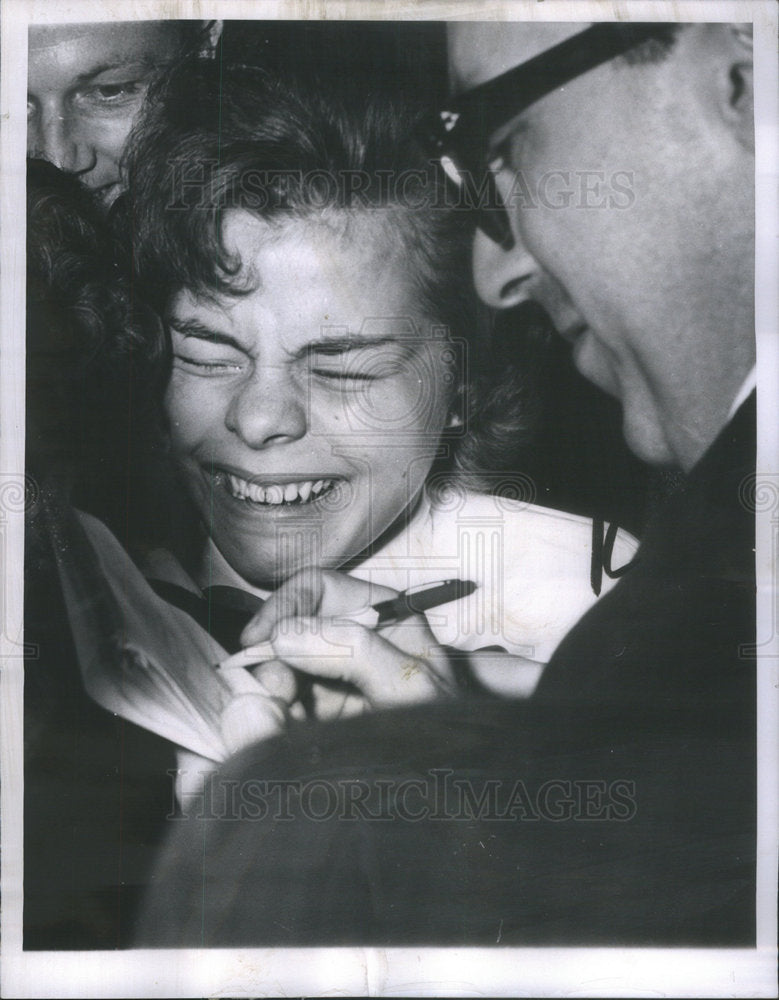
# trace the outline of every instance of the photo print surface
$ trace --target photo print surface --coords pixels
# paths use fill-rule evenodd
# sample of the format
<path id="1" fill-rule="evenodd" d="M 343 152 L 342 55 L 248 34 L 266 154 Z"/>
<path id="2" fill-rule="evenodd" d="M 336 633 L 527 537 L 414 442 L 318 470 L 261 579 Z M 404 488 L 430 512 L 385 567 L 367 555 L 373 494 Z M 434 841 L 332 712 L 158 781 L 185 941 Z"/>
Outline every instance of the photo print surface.
<path id="1" fill-rule="evenodd" d="M 161 3 L 149 19 L 85 4 L 82 16 L 11 2 L 2 37 L 25 41 L 27 115 L 3 145 L 3 197 L 21 194 L 3 229 L 4 262 L 12 231 L 24 234 L 26 268 L 4 267 L 6 373 L 25 419 L 4 453 L 9 475 L 4 564 L 12 629 L 5 637 L 4 851 L 4 963 L 11 990 L 53 989 L 53 979 L 108 996 L 121 975 L 136 996 L 218 990 L 237 975 L 243 989 L 343 990 L 469 993 L 487 982 L 500 994 L 583 982 L 578 969 L 612 970 L 621 992 L 662 984 L 770 996 L 775 803 L 767 794 L 777 757 L 771 741 L 772 599 L 774 378 L 767 337 L 776 303 L 762 294 L 764 189 L 766 82 L 777 67 L 764 48 L 777 19 L 759 2 L 738 22 L 728 3 L 675 20 L 666 4 L 631 5 L 628 20 L 571 21 L 560 3 L 542 20 L 523 4 L 508 22 L 490 8 L 469 20 L 434 4 L 416 21 L 355 6 L 344 20 L 246 18 L 239 4 L 184 19 Z M 272 978 L 233 971 L 260 948 Z M 550 947 L 562 956 L 555 971 L 542 958 Z"/>

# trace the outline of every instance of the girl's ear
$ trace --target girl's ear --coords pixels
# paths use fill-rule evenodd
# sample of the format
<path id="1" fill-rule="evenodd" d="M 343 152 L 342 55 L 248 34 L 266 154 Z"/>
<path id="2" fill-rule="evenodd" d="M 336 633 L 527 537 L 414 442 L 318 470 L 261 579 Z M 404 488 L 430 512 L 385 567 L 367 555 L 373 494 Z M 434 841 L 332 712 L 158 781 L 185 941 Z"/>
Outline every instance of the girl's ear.
<path id="1" fill-rule="evenodd" d="M 453 409 L 449 414 L 445 426 L 446 430 L 463 426 L 463 420 L 461 415 L 458 411 Z"/>
<path id="2" fill-rule="evenodd" d="M 447 430 L 464 426 L 464 420 L 463 416 L 467 392 L 466 386 L 461 383 L 451 397 L 444 429 Z"/>

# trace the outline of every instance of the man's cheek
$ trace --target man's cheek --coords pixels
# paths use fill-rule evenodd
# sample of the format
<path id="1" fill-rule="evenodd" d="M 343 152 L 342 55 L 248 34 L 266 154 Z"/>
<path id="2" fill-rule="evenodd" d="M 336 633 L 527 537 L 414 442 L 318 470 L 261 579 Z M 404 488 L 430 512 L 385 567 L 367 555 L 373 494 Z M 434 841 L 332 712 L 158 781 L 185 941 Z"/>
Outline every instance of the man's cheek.
<path id="1" fill-rule="evenodd" d="M 133 125 L 135 117 L 135 113 L 131 113 L 115 122 L 105 122 L 95 121 L 91 128 L 93 144 L 100 155 L 106 160 L 110 161 L 118 168 L 125 146 Z"/>

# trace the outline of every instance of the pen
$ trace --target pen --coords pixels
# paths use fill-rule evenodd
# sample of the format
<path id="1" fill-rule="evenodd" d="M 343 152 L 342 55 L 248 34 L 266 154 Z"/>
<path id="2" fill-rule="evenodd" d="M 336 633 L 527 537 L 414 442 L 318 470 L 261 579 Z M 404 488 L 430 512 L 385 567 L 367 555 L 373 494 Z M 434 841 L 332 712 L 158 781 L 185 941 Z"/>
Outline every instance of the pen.
<path id="1" fill-rule="evenodd" d="M 399 623 L 415 615 L 470 595 L 476 590 L 478 585 L 472 581 L 455 579 L 449 579 L 420 585 L 406 590 L 393 598 L 337 616 L 335 620 L 360 624 L 372 629 L 388 627 Z M 241 650 L 218 664 L 221 670 L 251 665 L 276 657 L 270 642 L 265 642 Z"/>
<path id="2" fill-rule="evenodd" d="M 373 605 L 370 609 L 378 615 L 375 624 L 369 624 L 360 618 L 360 622 L 374 628 L 390 627 L 412 616 L 470 595 L 477 589 L 477 584 L 471 581 L 464 581 L 456 579 L 443 580 L 445 581 L 420 585 L 402 592 L 396 597 Z M 354 620 L 350 614 L 346 618 Z"/>

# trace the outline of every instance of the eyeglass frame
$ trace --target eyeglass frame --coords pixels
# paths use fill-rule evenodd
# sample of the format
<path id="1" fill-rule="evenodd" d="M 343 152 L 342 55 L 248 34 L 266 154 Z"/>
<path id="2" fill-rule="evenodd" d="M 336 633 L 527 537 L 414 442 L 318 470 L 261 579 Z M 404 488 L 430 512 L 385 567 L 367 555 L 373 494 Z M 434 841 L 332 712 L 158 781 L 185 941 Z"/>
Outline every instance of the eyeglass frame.
<path id="1" fill-rule="evenodd" d="M 667 36 L 669 24 L 663 22 L 627 24 L 623 22 L 596 23 L 494 78 L 467 91 L 427 120 L 427 141 L 446 176 L 464 190 L 471 208 L 477 213 L 477 227 L 504 249 L 509 250 L 515 245 L 508 213 L 498 194 L 493 172 L 481 161 L 487 149 L 490 136 L 498 129 L 559 87 L 648 40 Z M 477 186 L 474 175 L 487 167 L 481 187 Z M 457 177 L 453 177 L 444 161 L 448 161 Z"/>

